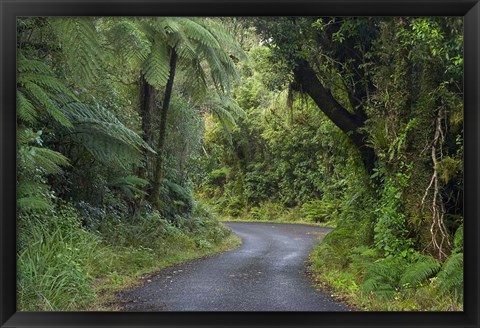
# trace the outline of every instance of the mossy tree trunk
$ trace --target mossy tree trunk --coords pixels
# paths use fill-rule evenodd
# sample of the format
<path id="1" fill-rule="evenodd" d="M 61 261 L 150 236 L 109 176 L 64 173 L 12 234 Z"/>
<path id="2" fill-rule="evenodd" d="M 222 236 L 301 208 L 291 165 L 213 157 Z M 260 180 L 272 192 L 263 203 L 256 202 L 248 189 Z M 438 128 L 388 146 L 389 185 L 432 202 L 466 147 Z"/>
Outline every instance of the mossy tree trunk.
<path id="1" fill-rule="evenodd" d="M 164 171 L 163 167 L 164 163 L 164 153 L 167 122 L 167 114 L 169 109 L 177 63 L 177 54 L 174 49 L 171 48 L 169 77 L 165 89 L 165 94 L 160 114 L 159 135 L 155 151 L 157 152 L 153 175 L 152 189 L 150 195 L 150 200 L 156 209 L 160 209 L 159 197 L 160 191 L 164 177 Z"/>

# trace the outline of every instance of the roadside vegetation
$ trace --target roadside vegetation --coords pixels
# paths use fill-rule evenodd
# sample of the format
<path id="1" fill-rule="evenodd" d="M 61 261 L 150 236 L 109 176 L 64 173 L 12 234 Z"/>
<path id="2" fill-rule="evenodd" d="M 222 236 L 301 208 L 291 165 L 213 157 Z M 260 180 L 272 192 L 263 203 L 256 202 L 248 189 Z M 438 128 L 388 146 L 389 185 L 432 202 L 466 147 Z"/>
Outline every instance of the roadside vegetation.
<path id="1" fill-rule="evenodd" d="M 238 246 L 239 241 L 219 220 L 295 222 L 336 227 L 311 253 L 309 270 L 316 282 L 362 310 L 450 311 L 463 309 L 463 27 L 461 18 L 338 18 L 334 17 L 220 18 L 57 18 L 33 17 L 18 19 L 17 104 L 18 311 L 61 310 L 105 310 L 114 299 L 114 292 L 138 283 L 141 278 L 165 266 Z"/>

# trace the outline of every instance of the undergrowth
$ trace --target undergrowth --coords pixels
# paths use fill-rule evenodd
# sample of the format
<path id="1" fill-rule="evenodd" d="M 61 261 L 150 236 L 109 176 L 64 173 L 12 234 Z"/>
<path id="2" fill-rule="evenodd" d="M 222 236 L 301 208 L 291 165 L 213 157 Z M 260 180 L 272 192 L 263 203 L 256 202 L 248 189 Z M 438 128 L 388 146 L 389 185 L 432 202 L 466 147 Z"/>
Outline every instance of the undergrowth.
<path id="1" fill-rule="evenodd" d="M 347 242 L 362 239 L 362 232 L 356 233 L 351 229 L 340 228 L 327 235 L 322 243 L 317 246 L 310 256 L 310 270 L 316 283 L 331 290 L 332 294 L 360 309 L 370 311 L 463 311 L 463 253 L 462 240 L 463 228 L 459 228 L 455 236 L 456 247 L 451 254 L 443 263 L 429 255 L 421 254 L 417 252 L 408 257 L 395 256 L 385 257 L 376 249 L 364 245 L 355 247 L 356 242 Z M 346 239 L 345 232 L 351 233 L 350 239 Z"/>
<path id="2" fill-rule="evenodd" d="M 136 284 L 141 276 L 173 264 L 221 251 L 227 250 L 239 245 L 240 240 L 235 236 L 199 204 L 189 218 L 176 217 L 175 220 L 168 220 L 153 212 L 126 220 L 108 216 L 100 221 L 95 230 L 82 227 L 80 217 L 76 209 L 66 204 L 57 207 L 49 213 L 40 214 L 23 214 L 19 219 L 18 276 L 18 300 L 17 307 L 19 311 L 46 311 L 111 310 L 103 304 L 114 300 L 114 292 Z"/>

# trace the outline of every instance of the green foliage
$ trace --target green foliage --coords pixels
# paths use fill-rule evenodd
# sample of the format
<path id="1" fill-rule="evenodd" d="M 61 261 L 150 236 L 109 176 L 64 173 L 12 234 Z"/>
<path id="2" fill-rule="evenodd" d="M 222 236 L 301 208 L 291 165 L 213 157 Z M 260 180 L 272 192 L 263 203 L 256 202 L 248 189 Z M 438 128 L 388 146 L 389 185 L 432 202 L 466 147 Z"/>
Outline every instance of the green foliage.
<path id="1" fill-rule="evenodd" d="M 400 255 L 403 257 L 409 256 L 411 251 L 412 241 L 407 238 L 406 219 L 401 207 L 401 193 L 399 189 L 390 182 L 386 182 L 382 195 L 380 206 L 375 211 L 379 217 L 374 229 L 375 233 L 375 246 L 384 252 L 385 257 L 392 257 Z"/>
<path id="2" fill-rule="evenodd" d="M 226 19 L 190 17 L 58 18 L 31 17 L 18 19 L 17 79 L 18 149 L 17 201 L 19 217 L 19 309 L 64 310 L 85 309 L 94 299 L 91 277 L 105 278 L 112 287 L 119 288 L 130 278 L 185 257 L 212 252 L 229 234 L 202 204 L 193 200 L 193 190 L 223 216 L 259 220 L 306 220 L 337 225 L 312 254 L 313 267 L 327 283 L 373 309 L 458 309 L 463 301 L 463 56 L 462 20 L 455 18 L 384 18 L 312 17 L 254 18 Z M 376 153 L 373 172 L 366 171 L 356 142 L 320 111 L 324 109 L 305 95 L 295 74 L 296 64 L 306 61 L 333 99 L 359 124 L 362 141 Z M 429 208 L 441 214 L 453 243 L 446 259 L 432 258 Z M 159 142 L 159 110 L 170 73 L 170 61 L 173 51 L 179 57 L 163 142 Z M 148 200 L 155 151 L 160 159 L 162 182 L 158 210 L 153 211 Z M 146 116 L 138 86 L 139 75 L 156 89 L 152 106 Z M 248 45 L 247 59 L 238 43 Z M 225 27 L 242 27 L 231 35 Z M 439 110 L 442 115 L 439 129 L 435 123 Z M 145 140 L 164 147 L 154 150 Z"/>
<path id="3" fill-rule="evenodd" d="M 164 87 L 167 83 L 170 73 L 169 62 L 170 58 L 169 49 L 167 48 L 167 44 L 159 40 L 155 40 L 152 45 L 150 52 L 143 63 L 143 66 L 142 70 L 146 79 L 148 83 L 158 88 Z"/>
<path id="4" fill-rule="evenodd" d="M 74 141 L 82 145 L 96 158 L 107 164 L 123 167 L 131 163 L 138 163 L 142 157 L 142 152 L 147 151 L 152 153 L 156 153 L 139 135 L 120 122 L 113 113 L 98 104 L 88 105 L 84 103 L 76 102 L 72 102 L 65 105 L 62 109 L 74 125 L 71 137 Z"/>
<path id="5" fill-rule="evenodd" d="M 54 75 L 51 69 L 44 63 L 37 60 L 20 57 L 17 61 L 17 103 L 18 117 L 26 123 L 36 123 L 40 114 L 47 115 L 63 126 L 72 128 L 72 124 L 68 119 L 64 113 L 59 108 L 63 103 L 63 97 L 72 95 L 71 91 L 58 79 Z"/>
<path id="6" fill-rule="evenodd" d="M 285 210 L 282 204 L 270 202 L 259 203 L 259 206 L 255 206 L 250 209 L 249 215 L 252 219 L 257 220 L 261 220 L 274 221 L 280 218 L 284 215 Z"/>
<path id="7" fill-rule="evenodd" d="M 302 212 L 308 220 L 315 222 L 325 222 L 333 220 L 339 216 L 339 203 L 334 201 L 329 202 L 321 200 L 315 200 L 304 203 L 301 208 Z"/>
<path id="8" fill-rule="evenodd" d="M 208 183 L 212 185 L 220 187 L 224 185 L 230 172 L 230 169 L 226 167 L 221 167 L 221 168 L 213 170 L 208 174 Z"/>
<path id="9" fill-rule="evenodd" d="M 94 18 L 86 17 L 53 17 L 48 20 L 53 27 L 57 38 L 64 56 L 64 60 L 72 74 L 75 81 L 81 86 L 91 86 L 94 82 L 98 73 L 104 65 L 104 56 L 102 48 L 97 35 Z"/>
<path id="10" fill-rule="evenodd" d="M 111 185 L 112 188 L 117 189 L 129 199 L 132 199 L 146 194 L 143 189 L 148 185 L 148 181 L 133 175 L 128 175 L 130 176 L 121 177 L 114 180 Z"/>
<path id="11" fill-rule="evenodd" d="M 441 295 L 444 295 L 448 293 L 452 293 L 456 299 L 460 301 L 463 300 L 464 282 L 463 257 L 463 253 L 453 253 L 445 262 L 442 267 L 442 269 L 438 275 L 438 280 L 436 283 L 438 284 Z"/>
<path id="12" fill-rule="evenodd" d="M 42 134 L 42 130 L 35 132 L 28 128 L 23 127 L 19 127 L 17 134 L 17 145 L 18 149 L 17 154 L 18 169 L 17 188 L 17 204 L 18 210 L 27 212 L 49 210 L 52 206 L 51 202 L 54 196 L 46 182 L 44 178 L 48 175 L 62 173 L 61 167 L 69 165 L 68 159 L 61 154 L 53 150 L 41 147 L 36 147 L 43 145 Z"/>
<path id="13" fill-rule="evenodd" d="M 444 157 L 441 161 L 439 161 L 436 168 L 442 180 L 446 183 L 447 183 L 454 177 L 462 171 L 463 162 L 461 159 L 457 159 L 447 156 L 448 157 Z"/>
<path id="14" fill-rule="evenodd" d="M 437 260 L 430 256 L 419 256 L 416 262 L 408 266 L 403 274 L 400 279 L 400 285 L 407 288 L 410 287 L 418 287 L 429 278 L 433 277 L 437 274 L 441 267 L 441 263 Z"/>

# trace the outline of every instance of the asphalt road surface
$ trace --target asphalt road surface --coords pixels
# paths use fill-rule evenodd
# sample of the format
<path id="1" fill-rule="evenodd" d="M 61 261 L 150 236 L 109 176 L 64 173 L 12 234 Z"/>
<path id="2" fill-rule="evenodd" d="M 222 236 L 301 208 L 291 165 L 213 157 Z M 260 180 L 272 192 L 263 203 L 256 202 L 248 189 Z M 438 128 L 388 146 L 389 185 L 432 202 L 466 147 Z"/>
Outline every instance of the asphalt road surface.
<path id="1" fill-rule="evenodd" d="M 311 285 L 305 272 L 305 261 L 315 242 L 319 241 L 331 229 L 312 226 L 287 224 L 234 222 L 225 224 L 242 238 L 242 246 L 232 251 L 196 260 L 164 269 L 146 280 L 143 286 L 119 294 L 122 301 L 124 311 L 298 311 L 350 311 L 347 306 L 334 300 L 326 294 L 317 290 Z"/>

